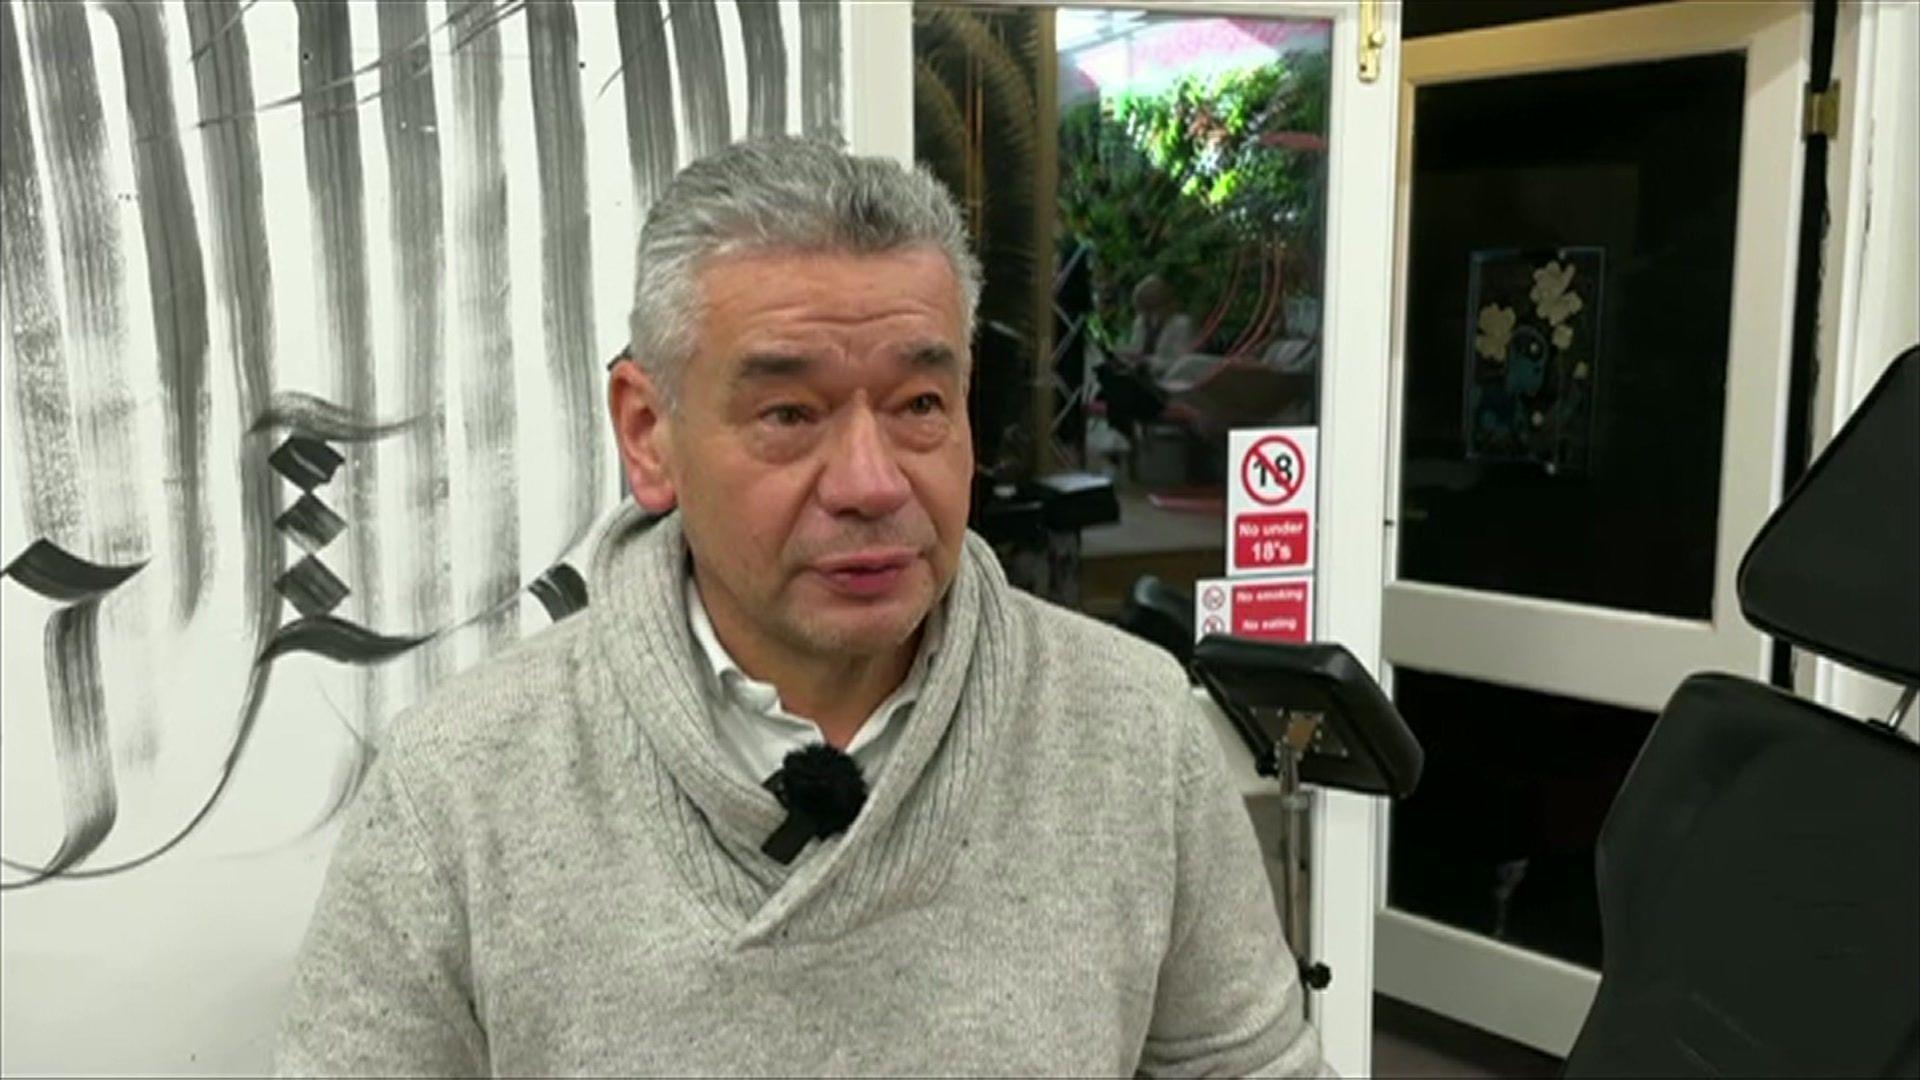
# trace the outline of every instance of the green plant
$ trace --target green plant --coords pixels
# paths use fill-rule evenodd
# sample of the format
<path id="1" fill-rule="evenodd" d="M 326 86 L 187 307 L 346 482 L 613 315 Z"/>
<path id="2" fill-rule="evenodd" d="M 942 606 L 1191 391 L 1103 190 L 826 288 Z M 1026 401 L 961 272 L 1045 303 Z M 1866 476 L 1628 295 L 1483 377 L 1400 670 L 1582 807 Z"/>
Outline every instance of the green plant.
<path id="1" fill-rule="evenodd" d="M 1109 348 L 1125 336 L 1132 319 L 1130 289 L 1150 272 L 1164 277 L 1182 297 L 1226 305 L 1209 340 L 1216 348 L 1234 340 L 1258 314 L 1260 265 L 1276 246 L 1288 252 L 1284 270 L 1289 295 L 1317 294 L 1323 206 L 1328 74 L 1325 54 L 1293 54 L 1283 60 L 1208 77 L 1187 77 L 1156 93 L 1124 93 L 1074 107 L 1062 117 L 1059 201 L 1066 251 L 1082 243 L 1091 247 L 1095 300 L 1092 328 L 1096 340 Z"/>

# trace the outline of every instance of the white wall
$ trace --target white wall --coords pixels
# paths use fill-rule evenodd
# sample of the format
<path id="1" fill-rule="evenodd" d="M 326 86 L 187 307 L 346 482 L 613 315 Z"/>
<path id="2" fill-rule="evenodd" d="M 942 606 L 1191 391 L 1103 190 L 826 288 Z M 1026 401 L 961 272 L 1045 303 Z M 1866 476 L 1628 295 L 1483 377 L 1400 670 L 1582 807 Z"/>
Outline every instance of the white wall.
<path id="1" fill-rule="evenodd" d="M 524 588 L 570 551 L 582 492 L 604 510 L 617 499 L 600 400 L 601 366 L 624 342 L 642 190 L 631 175 L 626 89 L 631 79 L 644 117 L 666 109 L 681 164 L 699 153 L 685 99 L 726 99 L 712 142 L 746 137 L 750 87 L 776 85 L 745 47 L 747 1 L 716 4 L 717 30 L 691 19 L 668 25 L 660 46 L 623 54 L 619 24 L 647 9 L 580 0 L 570 57 L 559 4 L 500 5 L 494 39 L 450 24 L 449 4 L 312 6 L 306 13 L 347 21 L 352 109 L 302 110 L 300 74 L 314 22 L 287 0 L 238 4 L 230 21 L 198 1 L 119 5 L 3 1 L 7 119 L 36 166 L 6 172 L 0 316 L 0 567 L 43 538 L 91 560 L 140 566 L 98 606 L 97 661 L 49 662 L 42 629 L 67 605 L 10 576 L 0 583 L 0 939 L 0 1073 L 261 1074 L 336 830 L 324 823 L 388 716 L 438 679 L 552 620 Z M 263 412 L 243 383 L 337 398 L 346 360 L 371 365 L 376 418 L 445 417 L 445 453 L 416 452 L 425 423 L 379 438 L 338 439 L 349 464 L 313 491 L 349 521 L 320 555 L 353 591 L 338 612 L 384 634 L 441 633 L 435 642 L 380 664 L 352 666 L 304 653 L 260 662 L 262 635 L 293 620 L 290 607 L 260 620 L 249 586 L 279 606 L 265 571 L 245 558 L 257 537 L 239 478 L 266 476 L 282 506 L 300 493 L 266 471 L 262 446 L 240 436 Z M 780 48 L 787 80 L 785 131 L 839 128 L 845 114 L 843 8 L 780 0 Z M 193 412 L 170 407 L 155 354 L 193 334 L 165 332 L 155 308 L 202 316 L 204 512 L 198 522 L 162 438 L 168 418 Z M 258 164 L 262 256 L 227 274 L 224 241 L 245 218 L 215 182 Z M 481 166 L 487 79 L 460 79 L 454 53 L 496 74 L 505 228 L 473 210 L 491 205 Z M 388 137 L 381 72 L 406 72 L 437 101 L 435 118 Z M 191 216 L 143 217 L 164 190 L 136 155 L 172 136 Z M 389 209 L 426 188 L 422 174 L 444 180 L 443 229 L 390 223 Z M 271 309 L 264 350 L 245 343 L 222 314 L 260 292 Z M 418 13 L 430 29 L 427 54 L 383 46 L 379 22 Z M 364 234 L 349 241 L 315 223 L 352 188 L 364 199 Z M 542 235 L 567 236 L 562 253 L 587 257 L 589 306 L 543 298 L 580 292 L 563 258 L 547 269 Z M 401 311 L 427 294 L 443 297 L 443 335 L 407 335 Z M 368 279 L 363 298 L 327 284 L 350 248 L 362 249 Z M 409 603 L 430 580 L 454 583 L 444 614 L 424 616 Z M 147 79 L 170 87 L 172 112 L 147 139 L 131 130 L 161 96 Z M 541 156 L 561 175 L 583 175 L 587 230 L 564 183 L 542 185 Z M 253 108 L 201 105 L 201 82 L 248 93 Z M 152 259 L 147 233 L 198 244 L 190 257 Z M 367 334 L 352 348 L 327 315 L 337 309 L 364 316 Z M 421 247 L 445 255 L 437 270 L 407 275 L 403 253 Z M 258 152 L 226 143 L 235 115 L 251 115 Z M 97 685 L 103 708 L 77 707 L 54 686 Z M 426 133 L 436 132 L 434 170 L 404 172 Z M 858 114 L 869 128 L 911 106 L 910 95 Z M 305 554 L 276 528 L 266 549 L 290 565 Z M 199 593 L 185 586 L 194 539 L 206 548 Z M 202 287 L 149 289 L 154 273 L 189 275 Z M 443 394 L 414 393 L 412 375 L 441 370 Z M 35 872 L 74 850 L 84 856 L 47 881 Z M 344 149 L 358 146 L 358 186 L 347 182 Z M 578 106 L 555 73 L 578 67 Z M 557 344 L 549 323 L 592 324 Z M 339 170 L 312 184 L 308 153 Z M 129 51 L 145 40 L 162 51 L 151 64 Z M 9 139 L 6 166 L 30 160 Z M 502 241 L 505 265 L 482 263 Z"/>

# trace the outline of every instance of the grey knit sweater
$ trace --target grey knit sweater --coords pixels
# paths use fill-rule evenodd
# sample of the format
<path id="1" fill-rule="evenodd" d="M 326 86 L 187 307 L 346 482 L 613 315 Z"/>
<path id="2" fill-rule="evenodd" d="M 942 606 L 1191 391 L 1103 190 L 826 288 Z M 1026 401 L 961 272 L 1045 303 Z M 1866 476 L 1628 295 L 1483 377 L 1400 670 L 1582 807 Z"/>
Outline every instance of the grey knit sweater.
<path id="1" fill-rule="evenodd" d="M 855 825 L 790 869 L 758 852 L 784 815 L 772 796 L 731 769 L 711 734 L 684 607 L 685 546 L 676 516 L 651 527 L 632 515 L 616 520 L 596 556 L 589 609 L 458 678 L 401 718 L 349 816 L 305 944 L 278 1049 L 283 1074 L 1313 1074 L 1322 1068 L 1246 813 L 1178 667 L 1162 652 L 1009 588 L 986 544 L 972 536 L 950 596 L 946 637 L 921 697 Z"/>

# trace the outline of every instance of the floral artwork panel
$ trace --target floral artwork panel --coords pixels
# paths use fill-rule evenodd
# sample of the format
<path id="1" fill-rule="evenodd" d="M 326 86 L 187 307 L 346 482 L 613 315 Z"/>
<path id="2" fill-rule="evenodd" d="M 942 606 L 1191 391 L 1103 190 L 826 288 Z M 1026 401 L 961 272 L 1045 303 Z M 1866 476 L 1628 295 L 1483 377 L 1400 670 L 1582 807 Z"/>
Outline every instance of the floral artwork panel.
<path id="1" fill-rule="evenodd" d="M 1600 311 L 1604 288 L 1605 251 L 1599 246 L 1542 250 L 1484 249 L 1471 253 L 1468 298 L 1470 336 L 1465 345 L 1465 450 L 1468 460 L 1534 463 L 1550 474 L 1585 473 L 1590 463 L 1595 392 L 1598 376 Z"/>

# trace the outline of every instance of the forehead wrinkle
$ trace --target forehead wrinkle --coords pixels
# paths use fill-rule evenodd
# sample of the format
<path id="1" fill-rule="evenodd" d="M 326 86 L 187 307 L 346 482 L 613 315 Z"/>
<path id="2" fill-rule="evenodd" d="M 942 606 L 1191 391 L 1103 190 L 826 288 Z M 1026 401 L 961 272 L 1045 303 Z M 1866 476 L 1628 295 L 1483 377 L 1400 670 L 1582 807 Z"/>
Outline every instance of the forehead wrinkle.
<path id="1" fill-rule="evenodd" d="M 737 387 L 756 383 L 808 378 L 832 370 L 840 365 L 798 352 L 776 351 L 752 351 L 738 361 L 729 381 Z M 911 373 L 961 374 L 962 366 L 953 349 L 941 342 L 917 342 L 890 351 L 895 366 Z M 834 349 L 835 359 L 852 359 L 840 357 L 841 350 Z M 862 366 L 857 360 L 851 366 Z"/>
<path id="2" fill-rule="evenodd" d="M 906 372 L 952 371 L 964 384 L 972 356 L 958 341 L 948 341 L 950 312 L 940 298 L 920 295 L 921 289 L 896 287 L 893 275 L 856 281 L 848 288 L 833 287 L 845 257 L 807 253 L 742 253 L 707 262 L 700 277 L 700 319 L 702 336 L 719 329 L 728 340 L 707 339 L 717 350 L 707 354 L 725 365 L 724 385 L 734 390 L 780 380 L 812 380 L 841 371 L 850 360 L 856 369 L 873 360 Z M 807 269 L 816 258 L 829 265 L 823 274 L 789 273 Z M 782 272 L 769 282 L 766 271 Z"/>

